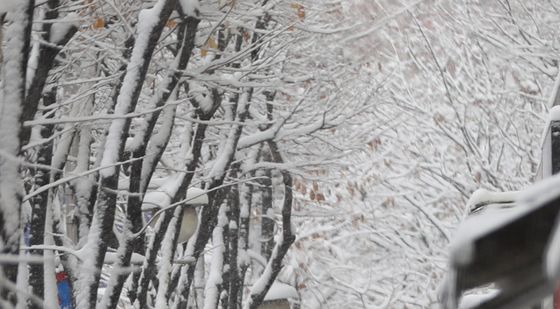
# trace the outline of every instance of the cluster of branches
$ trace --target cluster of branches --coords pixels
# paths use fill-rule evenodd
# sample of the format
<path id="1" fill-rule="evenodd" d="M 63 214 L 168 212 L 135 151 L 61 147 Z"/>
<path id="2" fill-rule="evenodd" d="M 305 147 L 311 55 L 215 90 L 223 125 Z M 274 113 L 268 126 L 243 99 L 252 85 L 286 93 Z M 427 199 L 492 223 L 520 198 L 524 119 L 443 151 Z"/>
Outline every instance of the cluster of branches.
<path id="1" fill-rule="evenodd" d="M 306 16 L 305 5 L 279 1 L 228 1 L 166 0 L 138 3 L 128 1 L 56 0 L 40 1 L 26 0 L 2 16 L 4 35 L 0 124 L 0 307 L 57 308 L 58 304 L 55 274 L 63 274 L 71 288 L 71 302 L 78 308 L 112 308 L 132 306 L 143 308 L 182 308 L 194 304 L 208 308 L 258 308 L 283 267 L 282 262 L 295 238 L 291 220 L 293 174 L 303 175 L 305 168 L 326 163 L 329 157 L 319 150 L 305 152 L 306 143 L 320 144 L 319 133 L 341 123 L 349 107 L 325 98 L 320 106 L 308 99 L 326 90 L 316 86 L 315 77 L 299 64 L 305 56 L 293 47 L 314 37 L 301 31 Z M 186 244 L 177 244 L 183 215 L 192 207 L 188 188 L 200 187 L 209 200 L 198 212 L 198 226 Z M 162 192 L 166 198 L 157 200 L 153 228 L 144 219 L 148 195 Z"/>
<path id="2" fill-rule="evenodd" d="M 354 75 L 351 87 L 344 87 L 347 95 L 359 100 L 375 101 L 349 124 L 337 128 L 337 134 L 344 138 L 361 135 L 366 142 L 362 151 L 348 157 L 349 166 L 339 170 L 331 169 L 328 176 L 345 181 L 333 181 L 317 188 L 298 186 L 296 196 L 317 205 L 314 211 L 300 211 L 296 203 L 297 221 L 303 221 L 292 255 L 297 262 L 307 265 L 306 269 L 297 271 L 309 308 L 331 306 L 417 308 L 437 307 L 439 286 L 446 269 L 447 244 L 466 213 L 465 203 L 475 189 L 482 188 L 498 191 L 519 190 L 531 183 L 540 161 L 541 135 L 546 122 L 551 87 L 557 74 L 558 6 L 538 0 L 529 4 L 506 0 L 457 2 L 453 1 L 349 1 L 341 19 L 350 18 L 340 41 L 356 66 L 361 66 Z M 327 202 L 317 203 L 315 196 L 318 191 L 327 195 Z M 314 256 L 305 255 L 310 251 L 317 252 Z"/>

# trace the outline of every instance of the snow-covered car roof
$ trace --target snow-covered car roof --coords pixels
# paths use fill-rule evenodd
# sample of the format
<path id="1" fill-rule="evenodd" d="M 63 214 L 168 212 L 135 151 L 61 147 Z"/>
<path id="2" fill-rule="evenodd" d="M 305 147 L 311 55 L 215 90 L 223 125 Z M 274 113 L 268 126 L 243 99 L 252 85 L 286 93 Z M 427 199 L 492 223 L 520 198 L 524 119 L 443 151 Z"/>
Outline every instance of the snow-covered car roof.
<path id="1" fill-rule="evenodd" d="M 446 308 L 458 308 L 458 301 L 464 292 L 474 290 L 492 283 L 501 290 L 492 298 L 472 307 L 477 309 L 488 308 L 523 308 L 523 306 L 534 304 L 552 292 L 560 269 L 560 244 L 549 245 L 551 239 L 560 239 L 556 232 L 556 222 L 560 207 L 560 176 L 554 176 L 538 183 L 520 192 L 496 192 L 480 191 L 475 193 L 469 201 L 470 214 L 458 228 L 450 245 L 450 265 L 451 269 L 446 289 L 453 299 Z"/>

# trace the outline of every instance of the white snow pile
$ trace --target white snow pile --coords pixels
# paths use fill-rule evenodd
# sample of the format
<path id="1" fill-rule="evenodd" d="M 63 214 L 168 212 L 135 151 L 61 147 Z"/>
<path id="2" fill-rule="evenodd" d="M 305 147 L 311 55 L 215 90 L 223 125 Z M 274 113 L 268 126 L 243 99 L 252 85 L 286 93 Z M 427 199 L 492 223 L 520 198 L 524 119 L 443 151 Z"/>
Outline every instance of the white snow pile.
<path id="1" fill-rule="evenodd" d="M 264 299 L 266 301 L 271 301 L 284 299 L 299 298 L 299 296 L 295 288 L 289 285 L 282 283 L 278 282 L 274 282 L 276 283 L 273 283 L 266 295 Z"/>
<path id="2" fill-rule="evenodd" d="M 71 30 L 72 28 L 76 28 L 80 26 L 79 19 L 80 21 L 80 16 L 76 13 L 70 13 L 63 18 L 54 23 L 51 27 L 49 41 L 54 44 L 60 44 Z"/>
<path id="3" fill-rule="evenodd" d="M 187 205 L 203 205 L 208 204 L 208 196 L 204 190 L 197 188 L 190 188 L 187 190 L 187 194 L 186 201 Z"/>
<path id="4" fill-rule="evenodd" d="M 465 265 L 470 262 L 474 253 L 474 245 L 477 240 L 486 235 L 523 216 L 533 210 L 553 200 L 559 196 L 558 188 L 560 187 L 560 175 L 556 175 L 537 183 L 523 191 L 519 192 L 510 192 L 500 193 L 480 191 L 475 192 L 469 201 L 469 207 L 476 205 L 485 204 L 484 210 L 476 212 L 465 220 L 458 228 L 450 245 L 450 252 L 451 262 L 456 265 Z M 554 240 L 547 253 L 546 271 L 551 278 L 555 278 L 560 275 L 560 236 L 556 227 L 556 232 L 554 236 Z M 510 203 L 511 207 L 502 207 L 505 202 Z"/>
<path id="5" fill-rule="evenodd" d="M 178 182 L 180 182 L 182 178 L 177 175 L 173 175 L 163 182 L 161 186 L 153 191 L 149 191 L 144 198 L 141 210 L 146 211 L 158 208 L 164 208 L 170 206 L 172 197 L 177 190 Z M 190 188 L 187 190 L 186 203 L 188 205 L 201 205 L 208 204 L 208 196 L 204 190 L 197 188 Z"/>
<path id="6" fill-rule="evenodd" d="M 485 189 L 477 189 L 471 196 L 471 197 L 467 203 L 467 208 L 470 213 L 474 212 L 489 205 L 502 205 L 501 208 L 513 205 L 519 193 L 518 191 L 500 192 L 495 192 L 489 191 Z"/>
<path id="7" fill-rule="evenodd" d="M 526 213 L 527 209 L 523 207 L 515 207 L 511 208 L 498 208 L 485 210 L 483 215 L 474 215 L 467 218 L 458 228 L 450 244 L 450 256 L 451 260 L 454 265 L 465 265 L 471 262 L 474 252 L 474 247 L 476 240 L 492 231 L 497 229 L 516 219 Z"/>
<path id="8" fill-rule="evenodd" d="M 472 215 L 466 218 L 456 231 L 453 239 L 450 244 L 451 260 L 454 265 L 465 265 L 470 262 L 474 253 L 474 245 L 476 240 L 493 231 L 522 216 L 535 207 L 543 204 L 528 201 L 532 199 L 534 194 L 540 194 L 540 189 L 529 189 L 522 192 L 517 191 L 505 192 L 493 192 L 483 189 L 479 189 L 473 193 L 467 204 L 467 206 Z"/>
<path id="9" fill-rule="evenodd" d="M 200 5 L 199 0 L 180 0 L 181 9 L 186 16 L 193 17 L 199 17 L 200 15 Z"/>
<path id="10" fill-rule="evenodd" d="M 17 8 L 19 4 L 23 3 L 23 1 L 19 0 L 0 0 L 0 13 L 5 13 L 11 11 L 12 11 Z"/>
<path id="11" fill-rule="evenodd" d="M 555 121 L 560 120 L 560 105 L 558 105 L 552 107 L 549 112 L 549 120 L 551 121 Z"/>
<path id="12" fill-rule="evenodd" d="M 499 292 L 500 291 L 495 289 L 491 289 L 483 293 L 481 293 L 465 295 L 462 297 L 458 307 L 460 309 L 468 309 L 473 308 L 481 304 L 486 301 L 495 297 Z"/>
<path id="13" fill-rule="evenodd" d="M 166 208 L 170 206 L 174 195 L 182 181 L 184 174 L 180 173 L 167 177 L 167 180 L 159 179 L 156 181 L 162 183 L 160 187 L 155 190 L 148 192 L 143 199 L 142 210 L 145 211 L 157 210 Z M 196 209 L 192 207 L 185 207 L 182 214 L 180 232 L 176 243 L 183 243 L 188 241 L 195 232 L 198 226 L 198 215 Z M 186 205 L 203 205 L 208 204 L 208 196 L 205 190 L 197 188 L 189 188 L 186 195 L 185 202 Z M 157 221 L 152 219 L 150 224 L 153 228 Z"/>

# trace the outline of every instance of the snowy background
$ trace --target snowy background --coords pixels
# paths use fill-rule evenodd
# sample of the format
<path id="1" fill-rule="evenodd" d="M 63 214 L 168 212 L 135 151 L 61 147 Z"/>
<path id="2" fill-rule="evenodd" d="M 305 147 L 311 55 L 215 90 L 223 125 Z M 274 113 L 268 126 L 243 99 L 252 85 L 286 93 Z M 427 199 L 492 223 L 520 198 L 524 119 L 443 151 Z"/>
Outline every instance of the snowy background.
<path id="1" fill-rule="evenodd" d="M 208 0 L 112 1 L 90 0 L 14 1 L 0 0 L 1 27 L 0 134 L 0 308 L 37 308 L 256 308 L 264 301 L 282 306 L 282 297 L 288 298 L 293 308 L 438 308 L 438 292 L 447 267 L 450 240 L 469 210 L 468 199 L 479 188 L 495 191 L 520 191 L 533 182 L 539 170 L 543 129 L 560 85 L 558 77 L 560 6 L 553 1 L 355 0 L 340 1 L 310 0 Z"/>

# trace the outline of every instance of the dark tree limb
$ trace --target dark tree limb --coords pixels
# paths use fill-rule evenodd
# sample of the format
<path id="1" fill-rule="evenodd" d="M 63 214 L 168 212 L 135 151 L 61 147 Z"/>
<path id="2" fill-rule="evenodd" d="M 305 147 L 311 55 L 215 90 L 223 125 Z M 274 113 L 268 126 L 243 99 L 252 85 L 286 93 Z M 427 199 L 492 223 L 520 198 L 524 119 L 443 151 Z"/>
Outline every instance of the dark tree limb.
<path id="1" fill-rule="evenodd" d="M 31 35 L 34 7 L 34 0 L 23 1 L 16 10 L 8 14 L 9 24 L 6 34 L 6 43 L 3 55 L 2 75 L 3 89 L 0 116 L 0 144 L 4 153 L 0 158 L 0 186 L 3 190 L 0 194 L 0 254 L 19 255 L 19 245 L 21 232 L 20 219 L 20 213 L 22 197 L 22 190 L 20 182 L 19 166 L 5 155 L 14 157 L 20 154 L 22 143 L 18 136 L 22 128 L 21 115 L 25 98 L 27 63 L 30 47 Z M 7 280 L 13 283 L 17 280 L 17 265 L 0 265 L 0 280 Z M 13 290 L 6 289 L 6 285 L 0 285 L 0 300 L 8 300 L 11 304 L 16 304 L 16 296 Z"/>
<path id="2" fill-rule="evenodd" d="M 157 14 L 157 20 L 153 23 L 149 17 L 141 22 L 150 23 L 146 33 L 139 33 L 139 37 L 136 41 L 119 96 L 117 100 L 116 112 L 123 113 L 129 113 L 135 110 L 154 51 L 166 23 L 177 3 L 177 0 L 167 0 L 159 3 L 149 11 L 144 11 L 145 14 Z M 110 166 L 102 173 L 99 183 L 100 187 L 94 213 L 95 232 L 90 232 L 87 246 L 91 246 L 97 254 L 89 257 L 85 262 L 85 266 L 94 269 L 101 270 L 108 246 L 113 237 L 113 229 L 115 214 L 119 173 L 116 166 Z M 105 163 L 112 164 L 123 157 L 125 143 L 130 127 L 131 121 L 128 117 L 120 122 L 112 122 L 109 132 L 103 159 Z M 82 277 L 84 289 L 82 297 L 78 298 L 78 308 L 94 308 L 97 303 L 97 291 L 101 272 L 97 271 L 92 275 Z M 118 149 L 110 149 L 115 146 Z"/>
<path id="3" fill-rule="evenodd" d="M 55 58 L 76 32 L 78 30 L 76 26 L 71 26 L 60 42 L 50 42 L 51 44 L 47 44 L 41 43 L 39 47 L 39 54 L 37 63 L 37 67 L 34 71 L 33 77 L 30 85 L 26 93 L 25 103 L 22 112 L 20 121 L 23 123 L 34 119 L 44 88 L 46 84 L 49 73 L 55 64 Z M 48 9 L 45 15 L 45 20 L 55 20 L 59 18 L 58 8 L 60 4 L 60 0 L 47 0 Z M 20 132 L 20 138 L 22 145 L 28 144 L 31 133 L 31 127 L 24 126 Z M 43 41 L 49 42 L 51 31 L 52 23 L 44 22 L 42 28 L 42 37 Z"/>
<path id="4" fill-rule="evenodd" d="M 257 309 L 264 299 L 268 291 L 276 279 L 283 267 L 282 262 L 284 257 L 287 253 L 291 245 L 295 240 L 295 236 L 293 233 L 291 223 L 291 213 L 293 200 L 292 185 L 292 178 L 289 172 L 283 170 L 282 172 L 284 187 L 284 198 L 282 210 L 282 233 L 275 245 L 272 254 L 262 275 L 253 286 L 250 293 L 248 308 L 253 309 Z M 276 143 L 272 141 L 268 141 L 268 145 L 270 149 L 273 160 L 277 163 L 285 163 Z"/>
<path id="5" fill-rule="evenodd" d="M 29 202 L 31 206 L 32 215 L 31 222 L 30 245 L 42 245 L 44 242 L 47 207 L 50 207 L 49 202 L 49 194 L 53 191 L 47 190 L 37 195 L 32 197 Z M 29 283 L 32 289 L 32 293 L 41 298 L 44 298 L 44 269 L 42 264 L 31 264 L 29 268 Z M 46 166 L 51 165 L 53 150 L 53 143 L 51 142 L 41 146 L 37 155 L 37 163 Z M 51 176 L 51 172 L 41 169 L 36 169 L 33 177 L 34 181 L 34 185 L 40 187 L 49 183 Z M 49 106 L 56 103 L 56 94 L 57 88 L 53 87 L 51 90 L 46 92 L 43 98 L 43 106 Z M 41 128 L 40 134 L 42 138 L 47 139 L 53 135 L 54 125 L 46 125 Z M 29 254 L 43 256 L 43 250 L 31 250 Z M 30 308 L 40 308 L 36 303 L 31 303 Z M 52 118 L 55 114 L 51 114 L 47 117 Z"/>
<path id="6" fill-rule="evenodd" d="M 133 149 L 131 156 L 135 159 L 131 165 L 129 192 L 140 193 L 129 197 L 126 211 L 128 224 L 131 228 L 125 235 L 131 235 L 137 233 L 142 227 L 142 196 L 146 191 L 150 180 L 164 151 L 169 140 L 169 134 L 164 140 L 162 145 L 155 145 L 157 148 L 157 152 L 153 157 L 145 158 L 146 151 L 158 119 L 160 115 L 160 110 L 149 115 L 147 120 L 147 128 L 141 132 L 138 138 L 142 140 L 137 149 Z M 161 107 L 166 103 L 177 86 L 181 75 L 180 71 L 186 70 L 194 45 L 196 34 L 198 28 L 199 20 L 195 18 L 187 17 L 184 22 L 179 26 L 178 41 L 179 43 L 177 59 L 177 66 L 171 69 L 169 75 L 166 79 L 164 89 L 158 91 L 156 95 L 153 99 L 155 108 Z M 142 238 L 131 237 L 125 240 L 120 246 L 125 246 L 119 250 L 123 252 L 117 264 L 118 267 L 126 267 L 130 266 L 130 260 L 133 252 L 139 252 L 143 253 L 143 243 Z M 106 308 L 115 308 L 126 279 L 129 275 L 115 273 L 116 278 L 111 281 L 112 287 L 112 295 L 109 296 L 109 300 Z M 134 301 L 136 295 L 132 294 L 130 298 Z"/>

